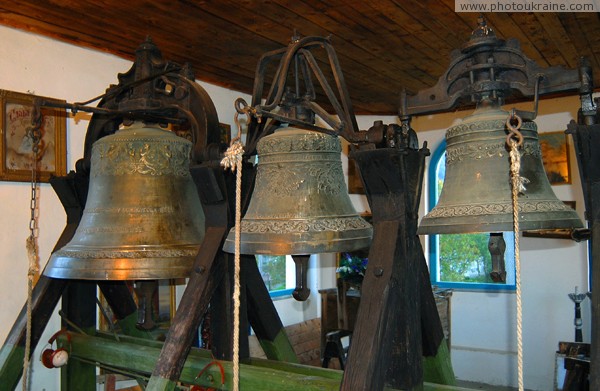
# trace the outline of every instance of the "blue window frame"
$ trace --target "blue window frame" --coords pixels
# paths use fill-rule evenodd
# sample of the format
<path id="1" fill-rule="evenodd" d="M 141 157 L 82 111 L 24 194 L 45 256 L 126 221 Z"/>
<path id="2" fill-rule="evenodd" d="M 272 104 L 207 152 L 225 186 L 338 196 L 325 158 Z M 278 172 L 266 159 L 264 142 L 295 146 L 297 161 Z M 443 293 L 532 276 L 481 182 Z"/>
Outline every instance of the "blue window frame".
<path id="1" fill-rule="evenodd" d="M 429 235 L 429 257 L 430 273 L 432 284 L 442 288 L 477 290 L 494 290 L 511 291 L 515 290 L 514 237 L 513 232 L 504 232 L 503 234 L 506 245 L 505 255 L 506 283 L 494 283 L 489 276 L 491 269 L 491 257 L 487 248 L 489 233 L 471 234 L 457 234 Z M 431 158 L 428 175 L 429 182 L 428 191 L 429 207 L 430 211 L 437 203 L 445 176 L 446 143 L 445 139 L 434 152 Z"/>

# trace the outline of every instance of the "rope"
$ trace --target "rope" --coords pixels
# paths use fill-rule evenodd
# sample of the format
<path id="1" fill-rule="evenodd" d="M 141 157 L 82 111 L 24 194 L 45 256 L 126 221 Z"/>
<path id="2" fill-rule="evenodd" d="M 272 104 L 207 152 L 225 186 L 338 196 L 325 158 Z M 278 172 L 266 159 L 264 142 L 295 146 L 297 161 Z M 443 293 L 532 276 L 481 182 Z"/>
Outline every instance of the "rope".
<path id="1" fill-rule="evenodd" d="M 520 268 L 519 235 L 518 196 L 525 191 L 526 178 L 520 177 L 521 159 L 518 149 L 524 139 L 518 130 L 522 123 L 521 119 L 513 113 L 507 121 L 507 125 L 511 133 L 507 136 L 507 142 L 510 147 L 510 158 L 511 162 L 510 169 L 511 173 L 512 195 L 513 219 L 514 241 L 515 262 L 516 276 L 515 275 L 516 285 L 517 329 L 517 347 L 518 387 L 519 391 L 524 391 L 523 370 L 523 356 L 522 313 L 521 281 Z M 517 127 L 513 126 L 511 120 L 517 120 Z M 516 137 L 518 141 L 513 138 Z"/>
<path id="2" fill-rule="evenodd" d="M 31 117 L 31 126 L 27 130 L 28 135 L 32 143 L 31 193 L 30 206 L 30 222 L 29 224 L 30 234 L 26 241 L 26 248 L 28 260 L 27 297 L 26 305 L 27 309 L 26 316 L 26 326 L 25 347 L 23 363 L 23 382 L 22 380 L 23 391 L 27 391 L 28 387 L 28 372 L 30 360 L 32 325 L 32 302 L 33 288 L 35 276 L 39 273 L 38 260 L 38 248 L 36 240 L 36 235 L 37 223 L 36 219 L 37 199 L 37 164 L 39 148 L 39 143 L 41 139 L 41 125 L 42 117 L 38 101 L 33 106 Z"/>
<path id="3" fill-rule="evenodd" d="M 233 331 L 233 376 L 232 391 L 239 391 L 239 342 L 240 336 L 239 332 L 240 324 L 240 264 L 241 220 L 242 158 L 244 150 L 242 143 L 240 142 L 241 134 L 241 127 L 237 117 L 239 113 L 235 113 L 235 122 L 238 128 L 238 135 L 232 140 L 230 145 L 225 153 L 225 157 L 222 159 L 221 164 L 225 169 L 237 170 L 236 179 L 235 231 L 234 276 L 234 288 L 233 295 L 234 311 L 233 316 L 234 320 Z"/>

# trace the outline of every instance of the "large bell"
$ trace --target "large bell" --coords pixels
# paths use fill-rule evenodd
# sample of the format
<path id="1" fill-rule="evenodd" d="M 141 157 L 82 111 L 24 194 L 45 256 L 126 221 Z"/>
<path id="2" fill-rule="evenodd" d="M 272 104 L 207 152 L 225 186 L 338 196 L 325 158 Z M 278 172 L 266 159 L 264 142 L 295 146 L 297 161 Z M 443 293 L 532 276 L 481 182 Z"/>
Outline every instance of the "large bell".
<path id="1" fill-rule="evenodd" d="M 510 177 L 510 159 L 506 144 L 506 122 L 509 114 L 494 105 L 483 105 L 461 123 L 448 129 L 446 133 L 447 150 L 445 180 L 438 203 L 422 220 L 418 230 L 418 234 L 441 234 L 513 231 L 512 191 Z M 525 139 L 521 148 L 521 166 L 520 175 L 526 179 L 526 189 L 518 199 L 518 211 L 520 230 L 560 229 L 584 227 L 575 211 L 556 198 L 544 171 L 536 124 L 531 121 L 523 121 L 520 131 Z"/>
<path id="2" fill-rule="evenodd" d="M 118 280 L 165 279 L 187 277 L 204 235 L 204 216 L 195 185 L 189 172 L 191 142 L 168 131 L 137 122 L 95 142 L 92 149 L 90 183 L 86 204 L 81 221 L 72 240 L 52 255 L 46 268 L 44 274 L 50 277 L 71 279 Z"/>
<path id="3" fill-rule="evenodd" d="M 241 237 L 240 252 L 244 254 L 293 255 L 352 251 L 370 246 L 373 227 L 357 214 L 350 200 L 344 180 L 341 159 L 341 144 L 337 137 L 318 132 L 289 127 L 280 129 L 261 139 L 257 145 L 258 159 L 256 182 L 250 203 L 241 224 Z M 224 251 L 234 252 L 234 228 L 229 234 L 224 245 Z"/>

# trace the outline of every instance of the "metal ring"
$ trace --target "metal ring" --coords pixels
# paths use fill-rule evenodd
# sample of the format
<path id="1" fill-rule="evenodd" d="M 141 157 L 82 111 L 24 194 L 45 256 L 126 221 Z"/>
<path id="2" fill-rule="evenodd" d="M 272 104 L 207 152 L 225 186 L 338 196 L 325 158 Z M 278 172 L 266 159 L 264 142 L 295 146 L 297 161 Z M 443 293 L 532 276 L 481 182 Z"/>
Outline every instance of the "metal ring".
<path id="1" fill-rule="evenodd" d="M 242 98 L 240 97 L 235 100 L 234 105 L 236 112 L 240 114 L 244 114 L 248 112 L 248 105 L 246 101 Z"/>

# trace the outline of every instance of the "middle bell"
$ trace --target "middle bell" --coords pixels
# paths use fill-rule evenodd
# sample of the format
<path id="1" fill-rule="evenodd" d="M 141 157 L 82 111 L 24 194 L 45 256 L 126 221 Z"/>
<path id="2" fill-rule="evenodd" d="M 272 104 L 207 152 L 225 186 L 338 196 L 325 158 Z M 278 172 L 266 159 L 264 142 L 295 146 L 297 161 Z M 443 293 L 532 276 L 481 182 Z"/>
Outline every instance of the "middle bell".
<path id="1" fill-rule="evenodd" d="M 241 222 L 241 237 L 240 252 L 244 254 L 294 255 L 352 251 L 368 247 L 372 238 L 372 226 L 357 214 L 351 202 L 343 176 L 341 160 L 341 143 L 337 137 L 318 132 L 291 127 L 279 129 L 272 134 L 261 139 L 257 144 L 258 162 L 255 186 L 248 209 Z M 233 227 L 225 242 L 223 250 L 234 253 L 235 231 Z"/>

